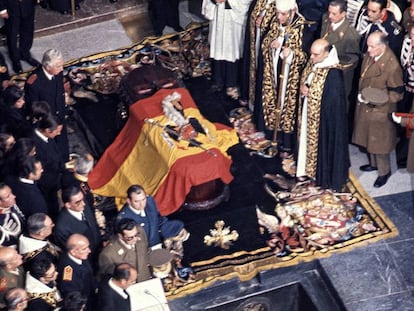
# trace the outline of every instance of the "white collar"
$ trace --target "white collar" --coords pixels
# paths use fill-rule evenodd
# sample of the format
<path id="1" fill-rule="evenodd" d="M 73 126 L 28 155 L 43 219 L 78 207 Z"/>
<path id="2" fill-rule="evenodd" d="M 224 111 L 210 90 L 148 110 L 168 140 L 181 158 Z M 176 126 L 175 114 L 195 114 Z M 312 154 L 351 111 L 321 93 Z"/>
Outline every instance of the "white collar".
<path id="1" fill-rule="evenodd" d="M 82 265 L 82 260 L 74 257 L 69 253 L 67 253 L 68 257 L 77 264 L 80 265 Z"/>
<path id="2" fill-rule="evenodd" d="M 331 23 L 332 29 L 334 31 L 340 27 L 343 23 L 344 22 L 346 17 L 340 21 L 336 23 Z"/>
<path id="3" fill-rule="evenodd" d="M 41 240 L 36 239 L 22 235 L 21 235 L 19 239 L 19 253 L 22 254 L 26 254 L 26 253 L 40 249 L 47 245 L 48 243 L 47 241 Z"/>
<path id="4" fill-rule="evenodd" d="M 49 81 L 52 80 L 54 76 L 52 74 L 48 73 L 44 67 L 42 67 L 43 71 L 45 75 Z"/>
<path id="5" fill-rule="evenodd" d="M 48 137 L 44 136 L 38 129 L 35 129 L 35 134 L 41 139 L 45 142 L 48 142 Z"/>
<path id="6" fill-rule="evenodd" d="M 384 55 L 385 51 L 383 53 L 379 55 L 374 57 L 375 63 L 377 61 Z"/>
<path id="7" fill-rule="evenodd" d="M 131 244 L 133 245 L 128 244 L 120 238 L 118 236 L 118 239 L 122 246 L 130 250 L 135 250 L 135 245 Z"/>
<path id="8" fill-rule="evenodd" d="M 112 278 L 110 278 L 108 282 L 109 287 L 110 287 L 122 297 L 122 298 L 127 299 L 128 299 L 128 295 L 124 292 L 124 289 L 123 289 L 118 286 L 113 282 Z"/>
<path id="9" fill-rule="evenodd" d="M 31 272 L 27 272 L 26 277 L 26 283 L 25 287 L 27 292 L 32 293 L 38 293 L 42 294 L 43 293 L 49 293 L 55 290 L 56 290 L 56 287 L 52 288 L 43 283 L 39 280 L 33 277 L 30 273 Z"/>
<path id="10" fill-rule="evenodd" d="M 134 213 L 141 216 L 142 217 L 146 217 L 145 208 L 143 209 L 145 210 L 137 210 L 132 207 L 133 206 L 128 205 L 128 206 L 131 210 Z"/>
<path id="11" fill-rule="evenodd" d="M 23 183 L 30 184 L 34 184 L 34 181 L 26 178 L 20 177 L 19 176 L 19 181 L 21 181 Z"/>
<path id="12" fill-rule="evenodd" d="M 314 65 L 314 68 L 325 68 L 337 65 L 339 64 L 339 60 L 336 48 L 334 47 L 336 46 L 332 46 L 327 58 L 326 58 L 321 62 Z"/>
<path id="13" fill-rule="evenodd" d="M 72 209 L 67 208 L 67 210 L 71 215 L 77 219 L 77 220 L 82 221 L 82 218 L 83 212 L 76 211 L 70 210 Z"/>

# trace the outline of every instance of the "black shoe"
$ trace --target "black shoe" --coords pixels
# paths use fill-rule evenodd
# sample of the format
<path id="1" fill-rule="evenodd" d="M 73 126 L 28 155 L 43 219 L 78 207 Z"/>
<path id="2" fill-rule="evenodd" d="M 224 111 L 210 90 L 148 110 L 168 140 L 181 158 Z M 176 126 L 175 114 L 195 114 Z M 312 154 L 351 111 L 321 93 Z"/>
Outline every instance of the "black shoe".
<path id="1" fill-rule="evenodd" d="M 380 176 L 379 175 L 374 183 L 374 187 L 377 188 L 381 187 L 386 184 L 388 180 L 391 175 L 391 173 L 388 173 L 388 174 Z"/>
<path id="2" fill-rule="evenodd" d="M 13 63 L 12 65 L 13 71 L 16 73 L 14 74 L 19 74 L 23 72 L 22 67 L 20 63 L 20 62 L 16 63 Z"/>
<path id="3" fill-rule="evenodd" d="M 37 67 L 41 65 L 39 61 L 38 61 L 30 55 L 27 57 L 21 59 L 26 62 L 32 66 Z"/>
<path id="4" fill-rule="evenodd" d="M 360 170 L 364 172 L 368 172 L 377 170 L 377 167 L 374 167 L 368 164 L 366 165 L 364 165 L 360 166 Z"/>
<path id="5" fill-rule="evenodd" d="M 405 160 L 401 160 L 397 161 L 397 165 L 398 169 L 403 169 L 407 167 L 407 159 L 403 159 Z"/>
<path id="6" fill-rule="evenodd" d="M 63 10 L 65 11 L 61 11 L 59 12 L 63 15 L 68 15 L 69 13 L 69 11 L 67 10 Z"/>
<path id="7" fill-rule="evenodd" d="M 80 5 L 76 4 L 75 7 L 75 9 L 76 11 L 80 9 Z"/>
<path id="8" fill-rule="evenodd" d="M 118 0 L 109 0 L 109 2 L 113 4 L 114 3 L 118 2 Z"/>

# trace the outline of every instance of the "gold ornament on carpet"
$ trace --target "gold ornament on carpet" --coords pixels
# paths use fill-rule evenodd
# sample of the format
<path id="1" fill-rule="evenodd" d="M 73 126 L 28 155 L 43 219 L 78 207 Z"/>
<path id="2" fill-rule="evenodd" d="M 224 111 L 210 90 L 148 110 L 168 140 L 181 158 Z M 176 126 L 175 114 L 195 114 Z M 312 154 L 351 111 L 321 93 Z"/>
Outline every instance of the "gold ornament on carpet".
<path id="1" fill-rule="evenodd" d="M 238 232 L 235 230 L 230 231 L 230 227 L 224 227 L 225 224 L 223 220 L 218 220 L 215 224 L 215 229 L 210 229 L 210 235 L 208 235 L 204 236 L 204 243 L 208 246 L 214 245 L 214 246 L 218 247 L 218 246 L 224 249 L 229 249 L 229 248 L 232 244 L 232 242 L 237 240 L 239 236 Z"/>

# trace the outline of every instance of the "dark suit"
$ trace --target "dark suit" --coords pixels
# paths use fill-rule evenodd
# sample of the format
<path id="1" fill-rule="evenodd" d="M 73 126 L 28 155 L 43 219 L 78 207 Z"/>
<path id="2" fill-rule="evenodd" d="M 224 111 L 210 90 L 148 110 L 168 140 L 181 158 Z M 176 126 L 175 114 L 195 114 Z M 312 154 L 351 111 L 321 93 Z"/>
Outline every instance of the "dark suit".
<path id="1" fill-rule="evenodd" d="M 163 29 L 167 26 L 171 26 L 175 31 L 180 31 L 181 29 L 179 22 L 179 15 L 178 10 L 179 0 L 149 0 L 149 6 L 150 16 L 153 26 L 155 33 L 158 36 L 162 35 Z"/>
<path id="2" fill-rule="evenodd" d="M 35 183 L 32 184 L 21 181 L 19 178 L 10 176 L 6 178 L 6 182 L 10 187 L 16 197 L 16 202 L 20 209 L 23 213 L 25 215 L 26 219 L 30 216 L 35 213 L 43 213 L 47 214 L 48 210 L 46 202 L 44 197 L 42 193 L 38 187 Z"/>
<path id="3" fill-rule="evenodd" d="M 64 171 L 64 165 L 61 158 L 58 146 L 54 140 L 50 138 L 47 143 L 39 137 L 35 132 L 32 137 L 36 147 L 36 155 L 41 162 L 44 170 L 40 179 L 38 185 L 44 196 L 48 207 L 49 215 L 54 220 L 56 219 L 59 209 L 59 203 L 57 195 L 57 191 L 61 188 L 61 177 Z"/>
<path id="4" fill-rule="evenodd" d="M 129 311 L 131 310 L 130 306 L 130 302 L 129 295 L 127 299 L 126 299 L 116 292 L 110 287 L 108 283 L 110 281 L 106 280 L 101 283 L 98 291 L 97 300 L 97 310 L 104 311 L 111 311 L 115 310 L 120 311 Z"/>
<path id="5" fill-rule="evenodd" d="M 63 79 L 63 73 L 54 76 L 52 80 L 49 80 L 44 71 L 43 67 L 40 67 L 33 72 L 28 78 L 25 89 L 26 95 L 26 102 L 27 108 L 30 111 L 31 106 L 34 101 L 45 101 L 49 104 L 51 112 L 63 126 L 61 134 L 55 138 L 56 142 L 59 147 L 62 159 L 66 162 L 68 159 L 69 149 L 65 117 L 66 113 L 65 95 Z"/>
<path id="6" fill-rule="evenodd" d="M 61 210 L 58 216 L 54 230 L 54 237 L 55 241 L 60 247 L 64 248 L 67 240 L 69 236 L 75 233 L 81 234 L 87 237 L 89 241 L 92 253 L 96 253 L 100 246 L 101 242 L 100 231 L 98 226 L 94 215 L 89 207 L 85 205 L 84 214 L 87 221 L 81 221 L 76 218 L 65 208 Z"/>
<path id="7" fill-rule="evenodd" d="M 57 283 L 59 289 L 64 297 L 69 293 L 74 291 L 78 291 L 82 293 L 87 299 L 87 310 L 97 310 L 94 308 L 95 302 L 95 293 L 97 286 L 97 282 L 94 276 L 93 270 L 91 265 L 88 261 L 84 261 L 80 264 L 77 263 L 70 258 L 67 253 L 60 255 L 57 267 L 58 275 Z M 71 272 L 69 273 L 64 269 L 71 269 Z"/>
<path id="8" fill-rule="evenodd" d="M 18 63 L 21 59 L 30 57 L 30 51 L 33 42 L 35 7 L 35 0 L 22 0 L 18 1 L 12 0 L 2 0 L 0 3 L 0 10 L 6 9 L 9 16 L 9 18 L 5 19 L 7 31 L 7 44 L 10 57 L 13 63 Z M 17 41 L 19 36 L 19 42 Z"/>

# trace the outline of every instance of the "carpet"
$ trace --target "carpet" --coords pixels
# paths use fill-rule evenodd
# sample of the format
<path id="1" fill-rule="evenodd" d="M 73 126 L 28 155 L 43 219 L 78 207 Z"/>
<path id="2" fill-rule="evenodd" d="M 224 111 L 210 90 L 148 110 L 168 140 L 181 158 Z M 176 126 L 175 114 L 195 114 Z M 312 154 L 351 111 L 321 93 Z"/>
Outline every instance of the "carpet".
<path id="1" fill-rule="evenodd" d="M 278 157 L 264 158 L 253 153 L 240 143 L 227 150 L 233 161 L 230 171 L 235 178 L 229 185 L 230 199 L 211 210 L 195 211 L 181 209 L 168 217 L 182 220 L 191 235 L 184 245 L 184 262 L 193 268 L 196 280 L 167 288 L 167 299 L 178 298 L 201 290 L 217 282 L 238 278 L 242 281 L 250 280 L 261 271 L 291 266 L 329 256 L 334 253 L 347 251 L 383 239 L 397 236 L 399 232 L 374 200 L 368 196 L 352 173 L 342 195 L 319 189 L 310 184 L 303 184 L 288 191 L 281 189 L 262 177 L 266 174 L 283 174 L 288 177 Z M 119 130 L 117 118 L 123 117 L 117 102 L 118 97 L 117 90 L 122 75 L 133 69 L 137 62 L 164 62 L 164 66 L 173 68 L 188 89 L 202 114 L 211 121 L 231 125 L 229 118 L 231 111 L 238 107 L 238 102 L 227 98 L 225 94 L 209 91 L 209 67 L 205 58 L 205 42 L 197 28 L 187 30 L 196 43 L 197 55 L 175 53 L 174 37 L 170 37 L 164 49 L 160 47 L 162 39 L 146 40 L 126 49 L 98 54 L 69 63 L 66 67 L 69 77 L 80 96 L 75 107 L 102 144 L 106 146 Z M 182 32 L 178 41 L 192 47 L 192 41 L 186 42 L 187 32 Z M 97 116 L 105 114 L 110 117 L 104 122 Z M 276 192 L 277 202 L 266 189 Z M 191 70 L 184 63 L 192 64 Z"/>

